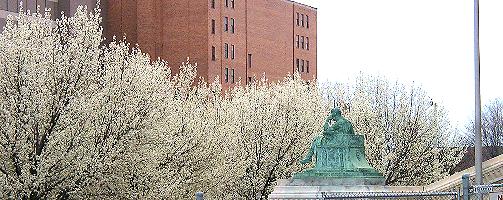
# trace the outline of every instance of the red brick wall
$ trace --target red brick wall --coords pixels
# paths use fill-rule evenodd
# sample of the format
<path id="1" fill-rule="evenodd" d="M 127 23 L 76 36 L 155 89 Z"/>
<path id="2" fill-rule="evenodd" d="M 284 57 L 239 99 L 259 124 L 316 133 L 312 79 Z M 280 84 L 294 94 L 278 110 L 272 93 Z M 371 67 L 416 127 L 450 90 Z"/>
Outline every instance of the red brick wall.
<path id="1" fill-rule="evenodd" d="M 150 54 L 152 60 L 155 60 L 159 57 L 161 57 L 162 47 L 162 40 L 161 36 L 163 33 L 163 27 L 161 24 L 162 20 L 161 9 L 162 9 L 159 5 L 163 4 L 161 0 L 138 0 L 136 7 L 137 17 L 138 23 L 137 34 L 139 47 L 144 51 Z"/>
<path id="2" fill-rule="evenodd" d="M 126 1 L 118 0 L 107 0 L 106 3 L 104 19 L 104 34 L 107 41 L 111 41 L 112 37 L 115 35 L 117 40 L 122 40 L 125 35 L 128 41 L 133 45 L 138 43 L 137 32 L 137 19 L 136 4 L 137 0 Z"/>
<path id="3" fill-rule="evenodd" d="M 141 49 L 150 54 L 152 59 L 161 58 L 167 60 L 174 73 L 178 72 L 177 67 L 189 57 L 192 63 L 197 62 L 198 66 L 198 75 L 212 82 L 216 76 L 220 76 L 221 83 L 226 87 L 231 85 L 230 71 L 234 68 L 235 84 L 240 80 L 242 84 L 246 84 L 248 77 L 256 76 L 259 80 L 264 72 L 268 80 L 273 81 L 281 79 L 296 69 L 295 64 L 295 58 L 310 60 L 310 72 L 301 73 L 303 78 L 310 79 L 316 76 L 316 9 L 286 0 L 235 0 L 234 8 L 225 7 L 225 0 L 215 0 L 215 9 L 211 8 L 211 0 L 140 0 L 130 1 L 108 0 L 106 9 L 105 30 L 108 39 L 113 35 L 121 35 L 125 33 L 131 43 L 138 43 Z M 296 48 L 295 39 L 296 34 L 310 37 L 310 50 Z M 296 26 L 296 12 L 302 13 L 309 16 L 309 28 Z M 229 44 L 229 58 L 224 58 L 224 42 Z M 229 31 L 224 32 L 224 17 L 229 17 Z M 224 83 L 225 68 L 229 68 L 229 83 Z M 230 31 L 231 18 L 235 19 L 235 31 L 233 35 Z M 211 22 L 212 18 L 216 21 L 215 34 L 211 33 L 212 26 Z M 247 60 L 248 54 L 252 54 L 252 65 L 247 67 Z M 216 50 L 216 61 L 212 60 L 212 45 Z M 235 59 L 231 59 L 232 44 L 235 48 Z"/>
<path id="4" fill-rule="evenodd" d="M 219 76 L 221 81 L 222 79 L 223 71 L 222 67 L 223 57 L 223 44 L 222 46 L 223 24 L 222 7 L 225 7 L 223 0 L 215 0 L 215 8 L 211 8 L 211 0 L 207 0 L 208 4 L 207 8 L 209 9 L 208 16 L 208 25 L 207 23 L 208 31 L 208 45 L 207 49 L 208 55 L 208 80 L 213 81 L 216 76 Z M 215 34 L 211 33 L 212 29 L 212 25 L 210 21 L 215 20 Z M 212 60 L 212 47 L 215 47 L 215 61 Z"/>
<path id="5" fill-rule="evenodd" d="M 245 84 L 246 79 L 246 57 L 247 53 L 246 48 L 246 1 L 234 0 L 234 8 L 231 7 L 231 0 L 229 0 L 229 6 L 225 7 L 225 0 L 215 0 L 215 8 L 211 9 L 211 0 L 207 0 L 209 9 L 208 26 L 209 41 L 208 48 L 208 55 L 209 65 L 208 76 L 212 81 L 217 76 L 219 76 L 222 84 L 226 87 L 232 84 L 231 73 L 232 69 L 234 69 L 234 83 L 238 83 L 241 78 L 241 83 Z M 211 61 L 211 49 L 213 45 L 216 49 L 216 61 Z M 211 20 L 214 19 L 216 23 L 215 30 L 215 34 L 211 34 Z M 224 31 L 224 18 L 228 16 L 228 31 Z M 225 58 L 224 51 L 225 42 L 228 44 L 228 58 Z M 228 83 L 225 82 L 225 68 L 229 69 Z M 231 32 L 231 19 L 234 19 L 234 33 Z M 232 60 L 232 45 L 234 45 L 235 52 L 235 56 Z"/>
<path id="6" fill-rule="evenodd" d="M 208 43 L 208 4 L 206 0 L 190 1 L 183 1 L 163 0 L 163 4 L 158 6 L 162 8 L 162 50 L 161 57 L 169 62 L 172 69 L 176 69 L 182 62 L 186 62 L 188 56 L 190 59 L 191 63 L 198 63 L 198 75 L 206 79 L 207 79 L 208 63 L 208 53 L 207 49 Z"/>
<path id="7" fill-rule="evenodd" d="M 166 60 L 174 73 L 178 73 L 178 67 L 190 57 L 190 61 L 198 64 L 198 74 L 203 77 L 207 78 L 207 53 L 206 49 L 208 42 L 207 16 L 208 12 L 206 1 L 200 1 L 144 0 L 125 1 L 119 0 L 109 0 L 106 7 L 105 32 L 106 37 L 110 38 L 115 34 L 119 39 L 125 34 L 128 42 L 134 44 L 138 43 L 139 47 L 145 52 L 149 53 L 150 57 L 155 60 L 159 57 Z"/>
<path id="8" fill-rule="evenodd" d="M 294 4 L 293 20 L 294 26 L 294 35 L 304 36 L 304 44 L 306 41 L 306 37 L 309 37 L 309 50 L 306 49 L 306 45 L 303 50 L 301 47 L 297 48 L 295 43 L 294 50 L 294 59 L 298 58 L 305 61 L 309 61 L 309 74 L 305 68 L 303 73 L 302 71 L 300 73 L 303 79 L 309 80 L 316 77 L 317 73 L 317 59 L 316 55 L 317 47 L 317 39 L 316 34 L 317 24 L 316 11 L 309 7 L 297 4 Z M 297 26 L 296 21 L 297 17 L 297 13 L 304 14 L 304 27 L 300 26 Z M 306 16 L 310 17 L 309 18 L 309 28 L 307 28 L 306 21 Z M 294 70 L 296 70 L 296 63 L 293 63 L 294 67 Z M 294 38 L 293 42 L 296 43 L 296 38 Z"/>
<path id="9" fill-rule="evenodd" d="M 293 52 L 293 31 L 292 12 L 293 6 L 291 3 L 279 0 L 272 1 L 268 0 L 248 0 L 248 53 L 252 53 L 252 64 L 249 70 L 248 77 L 256 76 L 259 80 L 265 72 L 267 79 L 272 81 L 281 79 L 289 73 L 292 74 Z"/>

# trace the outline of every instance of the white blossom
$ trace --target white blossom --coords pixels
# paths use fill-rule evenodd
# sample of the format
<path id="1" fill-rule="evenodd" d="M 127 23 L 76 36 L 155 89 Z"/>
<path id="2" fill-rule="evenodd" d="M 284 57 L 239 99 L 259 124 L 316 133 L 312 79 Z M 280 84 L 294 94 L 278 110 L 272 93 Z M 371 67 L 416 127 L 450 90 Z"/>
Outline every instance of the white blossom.
<path id="1" fill-rule="evenodd" d="M 339 84 L 325 87 L 325 95 L 336 98 L 336 104 L 340 107 L 347 118 L 354 124 L 356 132 L 365 135 L 366 154 L 370 164 L 385 175 L 386 184 L 397 185 L 419 185 L 428 184 L 447 176 L 450 169 L 459 162 L 465 149 L 454 147 L 448 142 L 452 134 L 447 113 L 443 106 L 434 102 L 420 86 L 412 84 L 405 84 L 397 82 L 390 83 L 386 77 L 360 74 L 354 84 Z"/>
<path id="2" fill-rule="evenodd" d="M 20 13 L 15 19 L 10 17 L 0 37 L 0 123 L 4 125 L 0 129 L 0 199 L 29 199 L 193 199 L 196 191 L 205 192 L 206 197 L 216 199 L 241 199 L 266 198 L 278 179 L 290 178 L 292 174 L 310 166 L 301 166 L 298 162 L 308 149 L 313 137 L 321 132 L 321 127 L 329 108 L 314 80 L 306 82 L 297 73 L 277 82 L 269 83 L 263 78 L 259 81 L 222 90 L 219 79 L 209 83 L 196 78 L 197 65 L 189 61 L 182 63 L 178 74 L 173 74 L 165 61 L 159 60 L 152 62 L 148 55 L 124 41 L 103 42 L 99 7 L 90 13 L 80 6 L 75 15 L 52 22 L 39 14 L 30 16 Z M 423 102 L 424 95 L 418 90 L 410 98 L 402 87 L 393 88 L 386 84 L 370 85 L 365 81 L 352 90 L 338 90 L 341 104 L 352 110 L 343 109 L 359 131 L 367 135 L 367 151 L 371 163 L 398 184 L 413 183 L 415 179 L 427 182 L 444 175 L 441 166 L 449 166 L 458 159 L 454 153 L 436 148 L 440 145 L 446 123 L 442 109 L 407 107 L 409 100 Z M 401 161 L 400 151 L 421 162 Z M 393 113 L 393 120 L 382 120 L 385 113 Z M 415 136 L 401 131 L 418 128 Z M 420 119 L 416 124 L 407 122 L 413 115 Z M 394 97 L 399 106 L 390 106 L 390 97 Z M 384 170 L 386 165 L 396 166 L 393 170 Z M 399 176 L 414 176 L 413 180 Z M 370 87 L 383 87 L 378 90 Z"/>

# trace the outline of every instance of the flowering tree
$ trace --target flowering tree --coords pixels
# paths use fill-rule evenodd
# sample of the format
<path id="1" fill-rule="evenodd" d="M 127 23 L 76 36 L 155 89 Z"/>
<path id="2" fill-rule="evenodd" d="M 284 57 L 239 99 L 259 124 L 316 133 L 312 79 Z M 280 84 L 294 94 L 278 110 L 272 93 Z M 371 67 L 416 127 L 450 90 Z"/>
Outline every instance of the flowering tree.
<path id="1" fill-rule="evenodd" d="M 298 169 L 297 160 L 308 145 L 311 135 L 316 132 L 323 117 L 323 105 L 315 86 L 290 77 L 279 83 L 272 84 L 261 82 L 247 86 L 238 86 L 223 94 L 217 79 L 212 85 L 196 79 L 196 66 L 188 62 L 183 64 L 179 74 L 172 75 L 163 61 L 151 62 L 149 57 L 136 48 L 131 49 L 127 43 L 115 41 L 106 46 L 100 46 L 103 41 L 101 33 L 99 9 L 90 13 L 80 7 L 74 17 L 60 19 L 55 22 L 38 14 L 31 15 L 22 13 L 16 18 L 9 18 L 5 29 L 0 36 L 0 107 L 0 120 L 3 125 L 0 134 L 0 198 L 38 199 L 69 198 L 101 199 L 106 198 L 192 198 L 195 191 L 204 191 L 211 196 L 225 198 L 251 198 L 260 194 L 265 198 L 277 178 L 285 178 Z"/>
<path id="2" fill-rule="evenodd" d="M 71 171 L 79 171 L 84 173 L 86 167 L 73 161 L 80 160 L 88 160 L 79 152 L 85 150 L 81 144 L 87 142 L 85 137 L 78 135 L 83 130 L 78 127 L 78 123 L 86 123 L 79 117 L 81 110 L 77 109 L 83 96 L 89 95 L 94 88 L 90 87 L 96 83 L 99 70 L 99 59 L 95 52 L 99 52 L 99 44 L 102 40 L 99 36 L 100 29 L 98 20 L 83 20 L 87 17 L 82 12 L 78 12 L 74 18 L 70 19 L 63 18 L 54 25 L 47 15 L 44 19 L 38 14 L 31 17 L 22 13 L 14 20 L 10 17 L 0 38 L 0 61 L 1 65 L 0 86 L 1 91 L 0 102 L 1 107 L 0 118 L 2 126 L 0 139 L 1 145 L 1 162 L 0 171 L 2 176 L 1 180 L 2 197 L 8 196 L 21 199 L 55 197 L 64 193 L 75 185 L 85 183 L 84 177 L 72 176 Z"/>
<path id="3" fill-rule="evenodd" d="M 126 182 L 135 172 L 130 166 L 142 161 L 132 155 L 142 152 L 133 152 L 142 138 L 142 132 L 154 129 L 152 125 L 158 118 L 158 107 L 164 97 L 162 89 L 168 85 L 165 77 L 170 75 L 162 62 L 150 63 L 150 59 L 135 48 L 131 53 L 128 44 L 112 42 L 108 47 L 99 47 L 102 41 L 99 12 L 87 13 L 83 8 L 79 8 L 74 17 L 51 21 L 46 13 L 45 18 L 39 14 L 29 15 L 22 13 L 14 19 L 10 17 L 4 30 L 0 36 L 0 108 L 0 121 L 3 125 L 0 131 L 0 198 L 33 199 L 80 197 L 97 197 L 116 193 L 113 187 L 133 187 L 134 183 Z M 131 197 L 137 194 L 122 193 Z M 125 170 L 116 170 L 119 166 Z"/>
<path id="4" fill-rule="evenodd" d="M 75 16 L 50 22 L 49 16 L 22 14 L 9 18 L 5 29 L 0 36 L 0 123 L 4 125 L 0 129 L 0 198 L 29 199 L 191 199 L 197 190 L 217 199 L 243 199 L 266 198 L 279 178 L 287 178 L 304 168 L 297 163 L 307 150 L 313 136 L 320 133 L 323 122 L 329 109 L 314 81 L 307 83 L 296 74 L 274 83 L 263 80 L 247 85 L 237 85 L 223 92 L 218 79 L 211 83 L 196 78 L 197 63 L 183 62 L 178 74 L 173 75 L 163 60 L 152 62 L 148 55 L 122 41 L 115 41 L 103 46 L 100 10 L 88 13 L 85 8 L 79 8 Z M 429 182 L 444 175 L 443 169 L 457 161 L 456 152 L 443 147 L 442 139 L 447 133 L 444 128 L 448 125 L 441 107 L 431 106 L 420 89 L 407 90 L 403 85 L 391 86 L 383 80 L 361 79 L 358 85 L 350 89 L 336 89 L 339 104 L 356 126 L 356 130 L 366 134 L 368 151 L 371 163 L 384 173 L 391 184 L 416 184 L 418 180 Z"/>
<path id="5" fill-rule="evenodd" d="M 336 98 L 336 103 L 355 126 L 356 131 L 366 136 L 366 154 L 371 164 L 385 176 L 386 184 L 397 185 L 414 185 L 427 184 L 447 176 L 449 169 L 455 166 L 461 158 L 464 148 L 453 148 L 447 141 L 451 133 L 447 115 L 443 107 L 434 103 L 420 87 L 413 85 L 408 85 L 397 83 L 390 83 L 386 78 L 366 75 L 360 75 L 356 80 L 356 84 L 340 84 L 326 88 L 327 95 Z"/>
<path id="6" fill-rule="evenodd" d="M 265 198 L 270 193 L 277 179 L 284 178 L 290 178 L 293 173 L 302 169 L 298 162 L 309 147 L 312 137 L 321 132 L 321 125 L 326 115 L 326 107 L 314 83 L 305 83 L 297 74 L 278 83 L 268 84 L 263 80 L 245 87 L 237 86 L 230 91 L 226 107 L 230 121 L 226 123 L 229 128 L 229 139 L 233 140 L 233 148 L 231 157 L 237 162 L 240 169 L 235 175 L 232 182 L 225 184 L 227 193 L 225 198 L 240 198 L 244 199 Z"/>

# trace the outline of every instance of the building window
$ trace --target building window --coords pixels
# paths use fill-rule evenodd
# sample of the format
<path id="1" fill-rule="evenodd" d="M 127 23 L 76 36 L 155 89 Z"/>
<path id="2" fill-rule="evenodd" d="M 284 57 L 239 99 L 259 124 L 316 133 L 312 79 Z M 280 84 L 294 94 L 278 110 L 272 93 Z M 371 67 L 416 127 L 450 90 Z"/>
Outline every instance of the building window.
<path id="1" fill-rule="evenodd" d="M 307 14 L 306 17 L 306 28 L 309 28 L 309 18 Z"/>
<path id="2" fill-rule="evenodd" d="M 302 59 L 300 63 L 301 67 L 301 72 L 304 72 L 304 60 Z"/>
<path id="3" fill-rule="evenodd" d="M 301 26 L 304 27 L 304 14 L 301 14 Z"/>
<path id="4" fill-rule="evenodd" d="M 225 83 L 229 82 L 228 81 L 229 73 L 229 69 L 227 67 L 225 68 L 224 77 Z"/>
<path id="5" fill-rule="evenodd" d="M 296 61 L 296 65 L 297 71 L 300 71 L 299 60 L 297 57 Z"/>
<path id="6" fill-rule="evenodd" d="M 216 23 L 214 19 L 212 19 L 211 24 L 212 28 L 211 31 L 212 29 L 212 34 L 215 34 L 215 25 Z"/>
<path id="7" fill-rule="evenodd" d="M 213 45 L 212 47 L 212 61 L 215 61 L 216 59 L 216 49 Z"/>
<path id="8" fill-rule="evenodd" d="M 214 10 L 215 6 L 215 0 L 211 0 L 211 8 L 213 8 Z"/>
<path id="9" fill-rule="evenodd" d="M 296 35 L 296 47 L 299 48 L 299 41 L 300 43 L 299 38 L 301 36 L 297 35 Z"/>
<path id="10" fill-rule="evenodd" d="M 301 25 L 300 24 L 299 19 L 300 21 L 300 13 L 297 12 L 296 15 L 297 13 L 296 22 L 297 26 Z"/>
<path id="11" fill-rule="evenodd" d="M 234 69 L 231 69 L 231 83 L 234 83 L 235 82 L 235 78 Z"/>
<path id="12" fill-rule="evenodd" d="M 309 37 L 306 37 L 306 49 L 309 50 Z"/>
<path id="13" fill-rule="evenodd" d="M 252 83 L 252 77 L 248 77 L 248 84 Z"/>
<path id="14" fill-rule="evenodd" d="M 227 60 L 228 56 L 228 43 L 225 43 L 224 46 L 224 56 Z"/>
<path id="15" fill-rule="evenodd" d="M 228 7 L 229 5 L 229 0 L 225 0 L 225 7 Z"/>
<path id="16" fill-rule="evenodd" d="M 224 17 L 224 31 L 227 32 L 228 30 L 228 17 Z"/>
<path id="17" fill-rule="evenodd" d="M 248 54 L 248 56 L 247 63 L 249 68 L 253 67 L 252 66 L 252 54 Z"/>
<path id="18" fill-rule="evenodd" d="M 309 73 L 309 61 L 306 61 L 306 72 Z"/>
<path id="19" fill-rule="evenodd" d="M 231 8 L 234 8 L 234 4 L 235 0 L 231 0 Z"/>
<path id="20" fill-rule="evenodd" d="M 233 45 L 231 45 L 231 59 L 235 59 L 235 46 Z"/>
<path id="21" fill-rule="evenodd" d="M 305 47 L 305 41 L 304 36 L 301 36 L 301 48 L 304 49 Z"/>
<path id="22" fill-rule="evenodd" d="M 234 33 L 234 22 L 235 22 L 234 18 L 231 18 L 230 21 L 230 27 L 231 33 Z"/>

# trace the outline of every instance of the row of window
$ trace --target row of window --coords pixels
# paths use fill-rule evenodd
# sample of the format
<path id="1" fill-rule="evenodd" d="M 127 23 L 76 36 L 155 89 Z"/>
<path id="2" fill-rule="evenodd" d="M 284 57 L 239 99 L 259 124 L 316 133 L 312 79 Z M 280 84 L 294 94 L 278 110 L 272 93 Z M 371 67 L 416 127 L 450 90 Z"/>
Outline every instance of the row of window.
<path id="1" fill-rule="evenodd" d="M 235 71 L 234 69 L 230 69 L 227 67 L 226 66 L 224 73 L 224 79 L 225 83 L 235 83 Z M 251 69 L 252 59 L 252 54 L 248 54 L 247 60 L 247 64 Z M 212 59 L 215 60 L 215 47 L 212 47 Z M 248 77 L 248 83 L 251 83 L 252 81 L 252 77 Z M 309 66 L 308 62 L 307 65 L 308 66 Z"/>
<path id="2" fill-rule="evenodd" d="M 224 79 L 225 83 L 232 82 L 230 83 L 235 83 L 235 73 L 234 69 L 230 69 L 230 71 L 228 67 L 226 67 L 224 73 Z"/>
<path id="3" fill-rule="evenodd" d="M 296 47 L 299 48 L 300 48 L 304 49 L 309 50 L 309 37 L 305 36 L 307 37 L 296 35 Z"/>
<path id="4" fill-rule="evenodd" d="M 296 18 L 296 22 L 297 26 L 299 26 L 309 28 L 309 18 L 307 14 L 305 15 L 297 12 Z"/>
<path id="5" fill-rule="evenodd" d="M 298 72 L 304 72 L 309 73 L 309 62 L 308 60 L 300 59 L 297 58 L 296 61 L 296 67 Z"/>
<path id="6" fill-rule="evenodd" d="M 235 6 L 235 0 L 224 0 L 225 2 L 225 7 L 229 7 L 234 8 Z M 214 9 L 215 7 L 215 0 L 211 0 L 211 8 Z"/>
<path id="7" fill-rule="evenodd" d="M 235 20 L 234 18 L 230 18 L 230 25 L 229 22 L 229 17 L 224 17 L 224 31 L 226 32 L 231 31 L 229 32 L 234 33 L 235 31 Z M 213 18 L 211 21 L 211 33 L 214 34 L 215 34 L 216 30 L 216 22 Z"/>
<path id="8" fill-rule="evenodd" d="M 231 59 L 235 59 L 235 45 L 231 44 L 229 50 L 229 45 L 230 44 L 226 43 L 224 45 L 224 58 L 227 59 L 229 58 L 229 54 Z M 211 54 L 212 60 L 213 61 L 217 60 L 216 59 L 216 50 L 215 46 L 212 46 Z M 229 51 L 230 49 L 230 53 Z"/>
<path id="9" fill-rule="evenodd" d="M 224 45 L 224 58 L 228 59 L 229 57 L 229 45 L 230 44 L 226 43 Z M 231 47 L 231 51 L 230 55 L 231 59 L 235 59 L 235 47 L 234 45 L 230 45 Z"/>
<path id="10" fill-rule="evenodd" d="M 234 33 L 235 27 L 235 20 L 234 18 L 230 18 L 230 25 L 229 24 L 229 17 L 224 17 L 224 31 L 226 32 L 230 30 L 231 33 Z M 228 27 L 230 26 L 230 28 Z"/>

